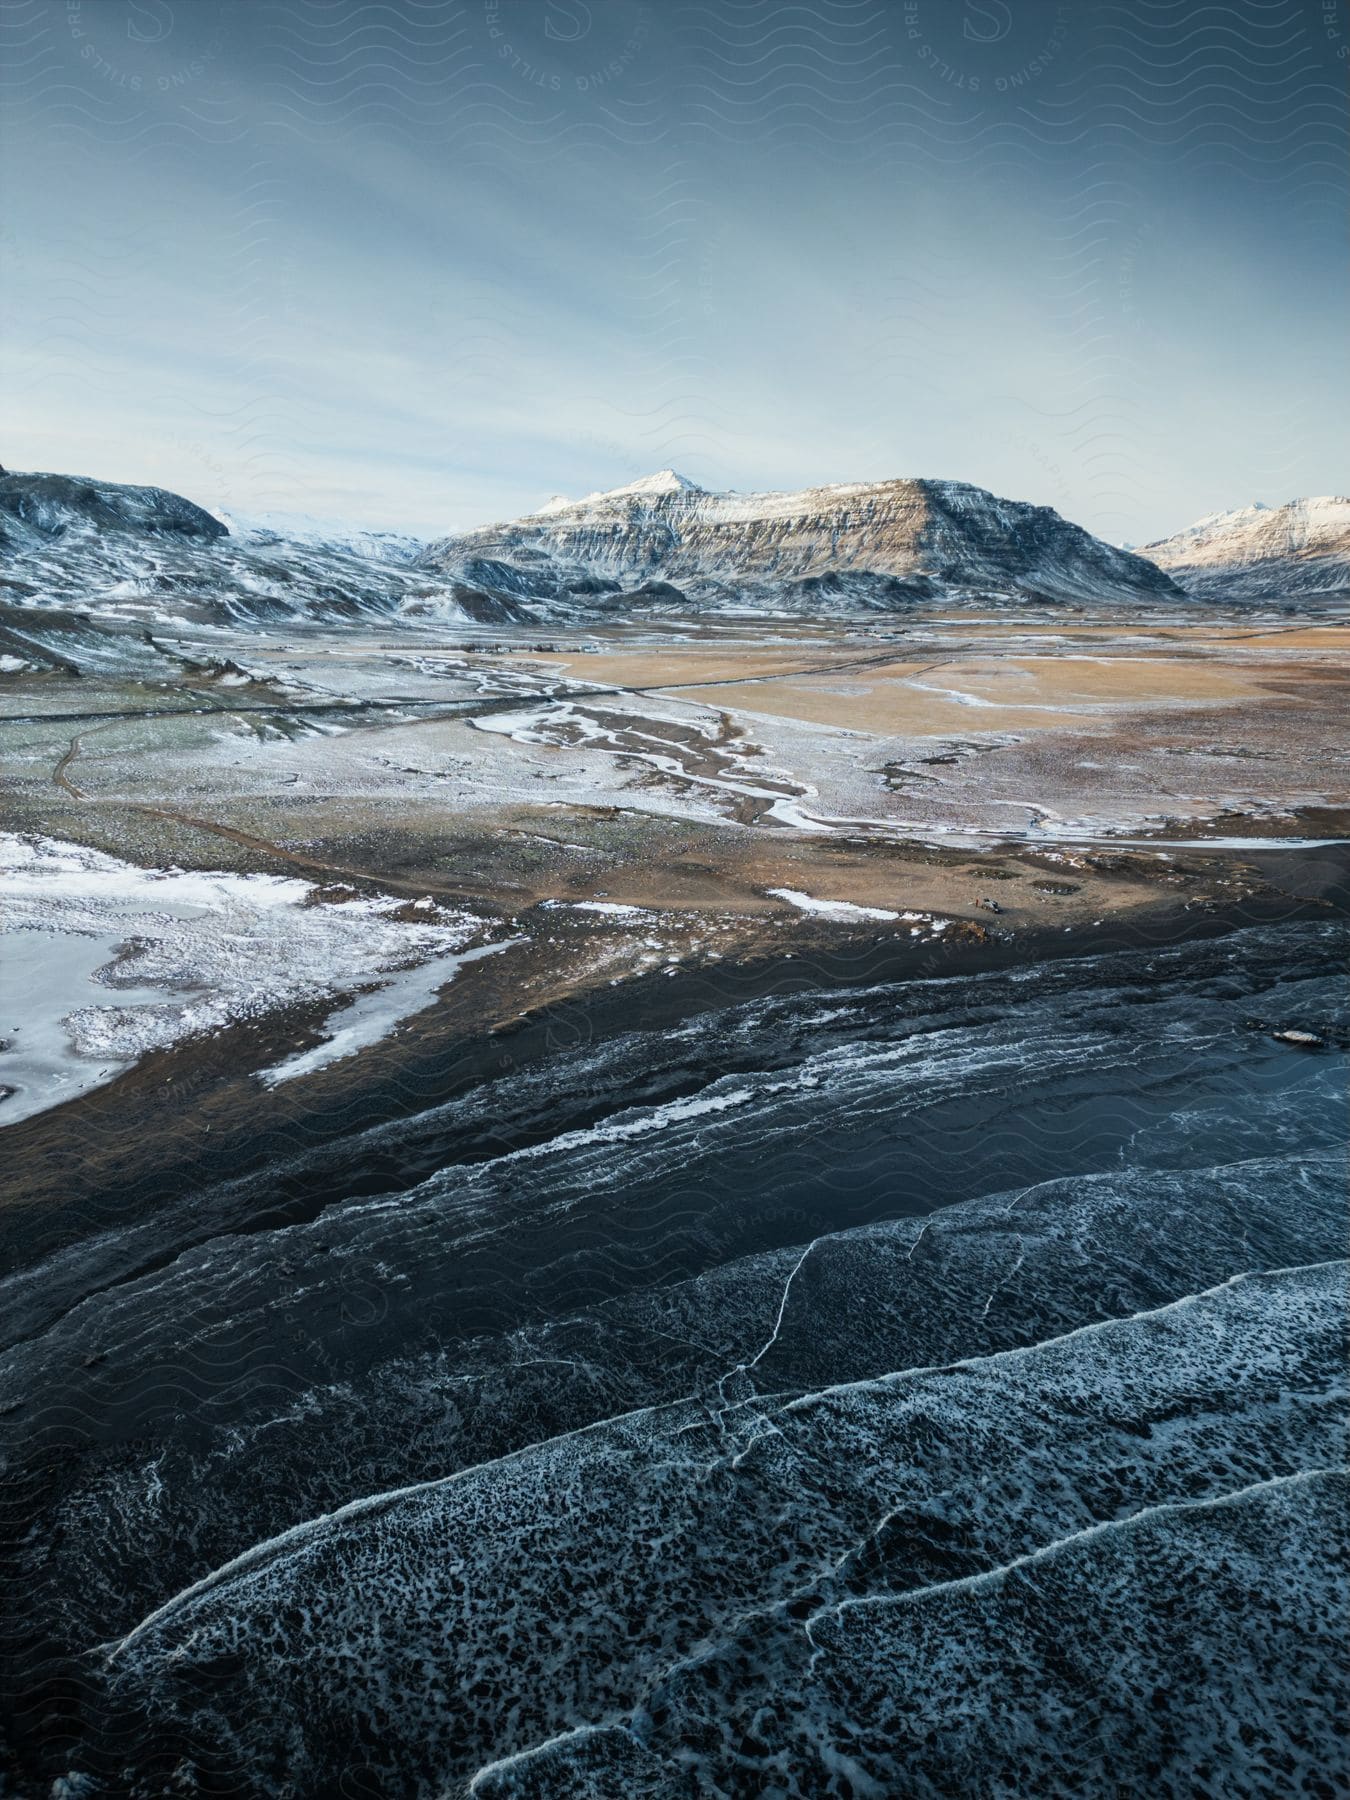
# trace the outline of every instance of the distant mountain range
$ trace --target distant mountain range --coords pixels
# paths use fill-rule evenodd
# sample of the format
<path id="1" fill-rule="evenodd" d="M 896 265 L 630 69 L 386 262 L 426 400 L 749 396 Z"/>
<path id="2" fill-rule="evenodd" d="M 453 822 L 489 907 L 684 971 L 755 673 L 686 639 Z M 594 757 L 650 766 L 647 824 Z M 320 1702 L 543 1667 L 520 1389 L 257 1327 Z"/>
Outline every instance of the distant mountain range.
<path id="1" fill-rule="evenodd" d="M 1350 595 L 1350 498 L 1329 496 L 1296 500 L 1276 508 L 1257 503 L 1241 509 L 1210 515 L 1171 537 L 1142 547 L 1140 552 L 1175 578 L 1189 592 L 1206 598 L 1280 602 Z"/>
<path id="2" fill-rule="evenodd" d="M 1188 596 L 1214 601 L 1302 604 L 1350 594 L 1350 499 L 1317 499 L 1219 514 L 1136 553 L 1111 546 L 1045 507 L 1004 499 L 965 483 L 918 479 L 829 485 L 791 493 L 710 492 L 669 469 L 619 488 L 576 500 L 556 498 L 532 515 L 424 544 L 399 533 L 361 530 L 290 514 L 218 517 L 172 492 L 49 474 L 0 473 L 0 639 L 23 628 L 13 614 L 34 607 L 125 618 L 152 627 L 181 620 L 259 622 L 368 616 L 583 624 L 687 612 L 816 617 L 908 609 L 926 603 L 1004 607 L 1185 604 Z"/>

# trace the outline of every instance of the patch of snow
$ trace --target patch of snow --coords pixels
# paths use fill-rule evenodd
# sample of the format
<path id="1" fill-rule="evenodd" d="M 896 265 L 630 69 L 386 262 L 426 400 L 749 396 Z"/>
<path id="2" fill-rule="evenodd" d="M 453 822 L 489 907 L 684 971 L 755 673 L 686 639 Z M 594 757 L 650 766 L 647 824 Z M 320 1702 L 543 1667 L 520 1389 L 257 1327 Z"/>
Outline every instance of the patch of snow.
<path id="1" fill-rule="evenodd" d="M 440 989 L 453 979 L 461 966 L 528 940 L 519 937 L 442 956 L 401 971 L 375 990 L 361 995 L 331 1016 L 324 1026 L 324 1039 L 319 1044 L 259 1073 L 259 1079 L 270 1087 L 316 1071 L 348 1057 L 388 1036 L 399 1023 L 432 1005 Z"/>
<path id="2" fill-rule="evenodd" d="M 782 899 L 801 911 L 839 919 L 873 919 L 889 921 L 897 920 L 901 916 L 897 911 L 857 905 L 852 903 L 817 899 L 790 888 L 777 888 L 765 890 L 770 896 Z"/>
<path id="3" fill-rule="evenodd" d="M 0 880 L 6 968 L 17 971 L 16 1020 L 0 1020 L 0 1082 L 16 1090 L 0 1105 L 0 1123 L 10 1123 L 114 1077 L 147 1052 L 315 998 L 340 995 L 461 952 L 482 927 L 475 916 L 451 911 L 413 923 L 390 915 L 403 904 L 390 896 L 323 904 L 308 881 L 289 877 L 142 869 L 98 851 L 42 837 L 0 834 Z"/>
<path id="4" fill-rule="evenodd" d="M 569 909 L 593 913 L 632 918 L 646 918 L 654 916 L 649 909 L 630 904 L 599 901 L 586 901 L 582 902 L 568 903 Z"/>
<path id="5" fill-rule="evenodd" d="M 214 513 L 237 540 L 262 544 L 293 544 L 319 550 L 336 551 L 372 560 L 404 564 L 412 562 L 424 547 L 422 541 L 408 534 L 356 525 L 348 521 L 323 519 L 297 512 L 267 511 L 256 514 L 240 514 L 229 510 Z"/>
<path id="6" fill-rule="evenodd" d="M 713 1091 L 644 1108 L 636 1108 L 596 1126 L 565 1132 L 542 1143 L 509 1153 L 510 1158 L 523 1160 L 555 1155 L 588 1145 L 613 1143 L 657 1133 L 696 1118 L 717 1115 L 746 1103 L 754 1098 L 754 1088 L 736 1088 L 723 1091 Z"/>
<path id="7" fill-rule="evenodd" d="M 903 685 L 926 692 L 934 693 L 961 705 L 974 708 L 993 708 L 1007 703 L 993 701 L 965 690 L 950 688 L 910 678 L 904 681 Z"/>

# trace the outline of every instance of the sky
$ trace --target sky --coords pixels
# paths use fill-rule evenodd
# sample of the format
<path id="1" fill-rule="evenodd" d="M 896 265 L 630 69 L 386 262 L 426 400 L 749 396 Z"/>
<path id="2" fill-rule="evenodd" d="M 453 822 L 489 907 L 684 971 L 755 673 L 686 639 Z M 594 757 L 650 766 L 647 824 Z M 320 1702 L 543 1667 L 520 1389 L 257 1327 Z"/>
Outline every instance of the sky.
<path id="1" fill-rule="evenodd" d="M 0 11 L 0 462 L 158 486 L 237 513 L 284 509 L 438 536 L 673 467 L 704 486 L 754 490 L 911 475 L 958 479 L 1047 505 L 1115 542 L 1143 543 L 1226 507 L 1347 491 L 1347 100 L 1350 0 L 1026 0 L 143 0 L 6 0 Z"/>

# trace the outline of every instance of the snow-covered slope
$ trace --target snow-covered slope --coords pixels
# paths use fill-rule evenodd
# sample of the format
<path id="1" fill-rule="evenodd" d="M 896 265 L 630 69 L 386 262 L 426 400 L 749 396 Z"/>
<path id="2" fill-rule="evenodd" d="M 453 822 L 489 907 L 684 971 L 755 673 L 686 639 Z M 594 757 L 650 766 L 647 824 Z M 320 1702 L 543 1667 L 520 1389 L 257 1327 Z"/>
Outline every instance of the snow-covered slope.
<path id="1" fill-rule="evenodd" d="M 209 542 L 227 535 L 225 526 L 197 505 L 176 494 L 154 487 L 127 486 L 62 475 L 0 471 L 0 550 L 13 555 L 55 539 L 71 539 L 96 533 Z"/>
<path id="2" fill-rule="evenodd" d="M 473 615 L 455 602 L 446 583 L 411 565 L 420 545 L 398 534 L 347 530 L 290 515 L 225 522 L 174 493 L 58 475 L 0 473 L 0 605 L 92 615 L 95 621 L 133 620 L 151 626 L 182 619 L 211 623 L 328 620 L 423 611 L 458 620 Z"/>
<path id="3" fill-rule="evenodd" d="M 1213 598 L 1261 599 L 1298 601 L 1350 593 L 1350 497 L 1329 496 L 1299 499 L 1274 508 L 1260 503 L 1206 517 L 1169 538 L 1144 546 L 1141 552 L 1170 573 L 1187 591 Z"/>
<path id="4" fill-rule="evenodd" d="M 262 545 L 295 545 L 395 564 L 410 564 L 425 548 L 423 541 L 408 534 L 357 526 L 338 520 L 328 520 L 301 513 L 278 511 L 249 514 L 217 508 L 214 513 L 228 528 L 231 536 L 239 541 Z"/>
<path id="5" fill-rule="evenodd" d="M 439 541 L 424 552 L 418 566 L 455 578 L 468 589 L 508 596 L 542 609 L 630 611 L 650 606 L 761 609 L 822 613 L 901 606 L 918 600 L 992 596 L 1017 600 L 1121 601 L 1182 598 L 1170 578 L 1145 559 L 1108 545 L 1046 508 L 1004 499 L 962 482 L 923 480 L 838 484 L 789 493 L 714 493 L 667 469 L 621 488 L 570 502 L 557 498 L 535 515 Z"/>

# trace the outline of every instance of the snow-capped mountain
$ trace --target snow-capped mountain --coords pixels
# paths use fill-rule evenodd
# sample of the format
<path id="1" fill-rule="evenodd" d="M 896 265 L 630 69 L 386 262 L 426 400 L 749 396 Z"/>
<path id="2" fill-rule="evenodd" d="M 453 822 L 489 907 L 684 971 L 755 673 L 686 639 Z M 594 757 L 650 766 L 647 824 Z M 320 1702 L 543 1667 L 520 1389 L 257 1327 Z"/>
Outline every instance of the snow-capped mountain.
<path id="1" fill-rule="evenodd" d="M 1302 498 L 1274 508 L 1260 503 L 1208 516 L 1168 538 L 1142 547 L 1142 553 L 1174 577 L 1189 592 L 1217 599 L 1304 601 L 1350 593 L 1350 497 Z"/>
<path id="2" fill-rule="evenodd" d="M 540 510 L 541 514 L 564 513 L 578 507 L 588 507 L 598 502 L 615 500 L 629 496 L 654 496 L 683 493 L 698 494 L 707 492 L 693 482 L 671 469 L 665 469 L 614 489 L 594 492 L 580 500 L 575 500 L 562 495 L 555 495 Z"/>
<path id="3" fill-rule="evenodd" d="M 1109 546 L 1048 508 L 996 497 L 983 489 L 953 481 L 915 480 L 839 484 L 786 493 L 708 492 L 670 469 L 622 487 L 574 501 L 555 499 L 534 515 L 438 541 L 423 553 L 417 566 L 452 578 L 466 592 L 516 601 L 534 610 L 603 610 L 608 613 L 663 607 L 835 613 L 965 597 L 1069 601 L 1179 600 L 1184 596 L 1169 577 L 1144 558 Z"/>

